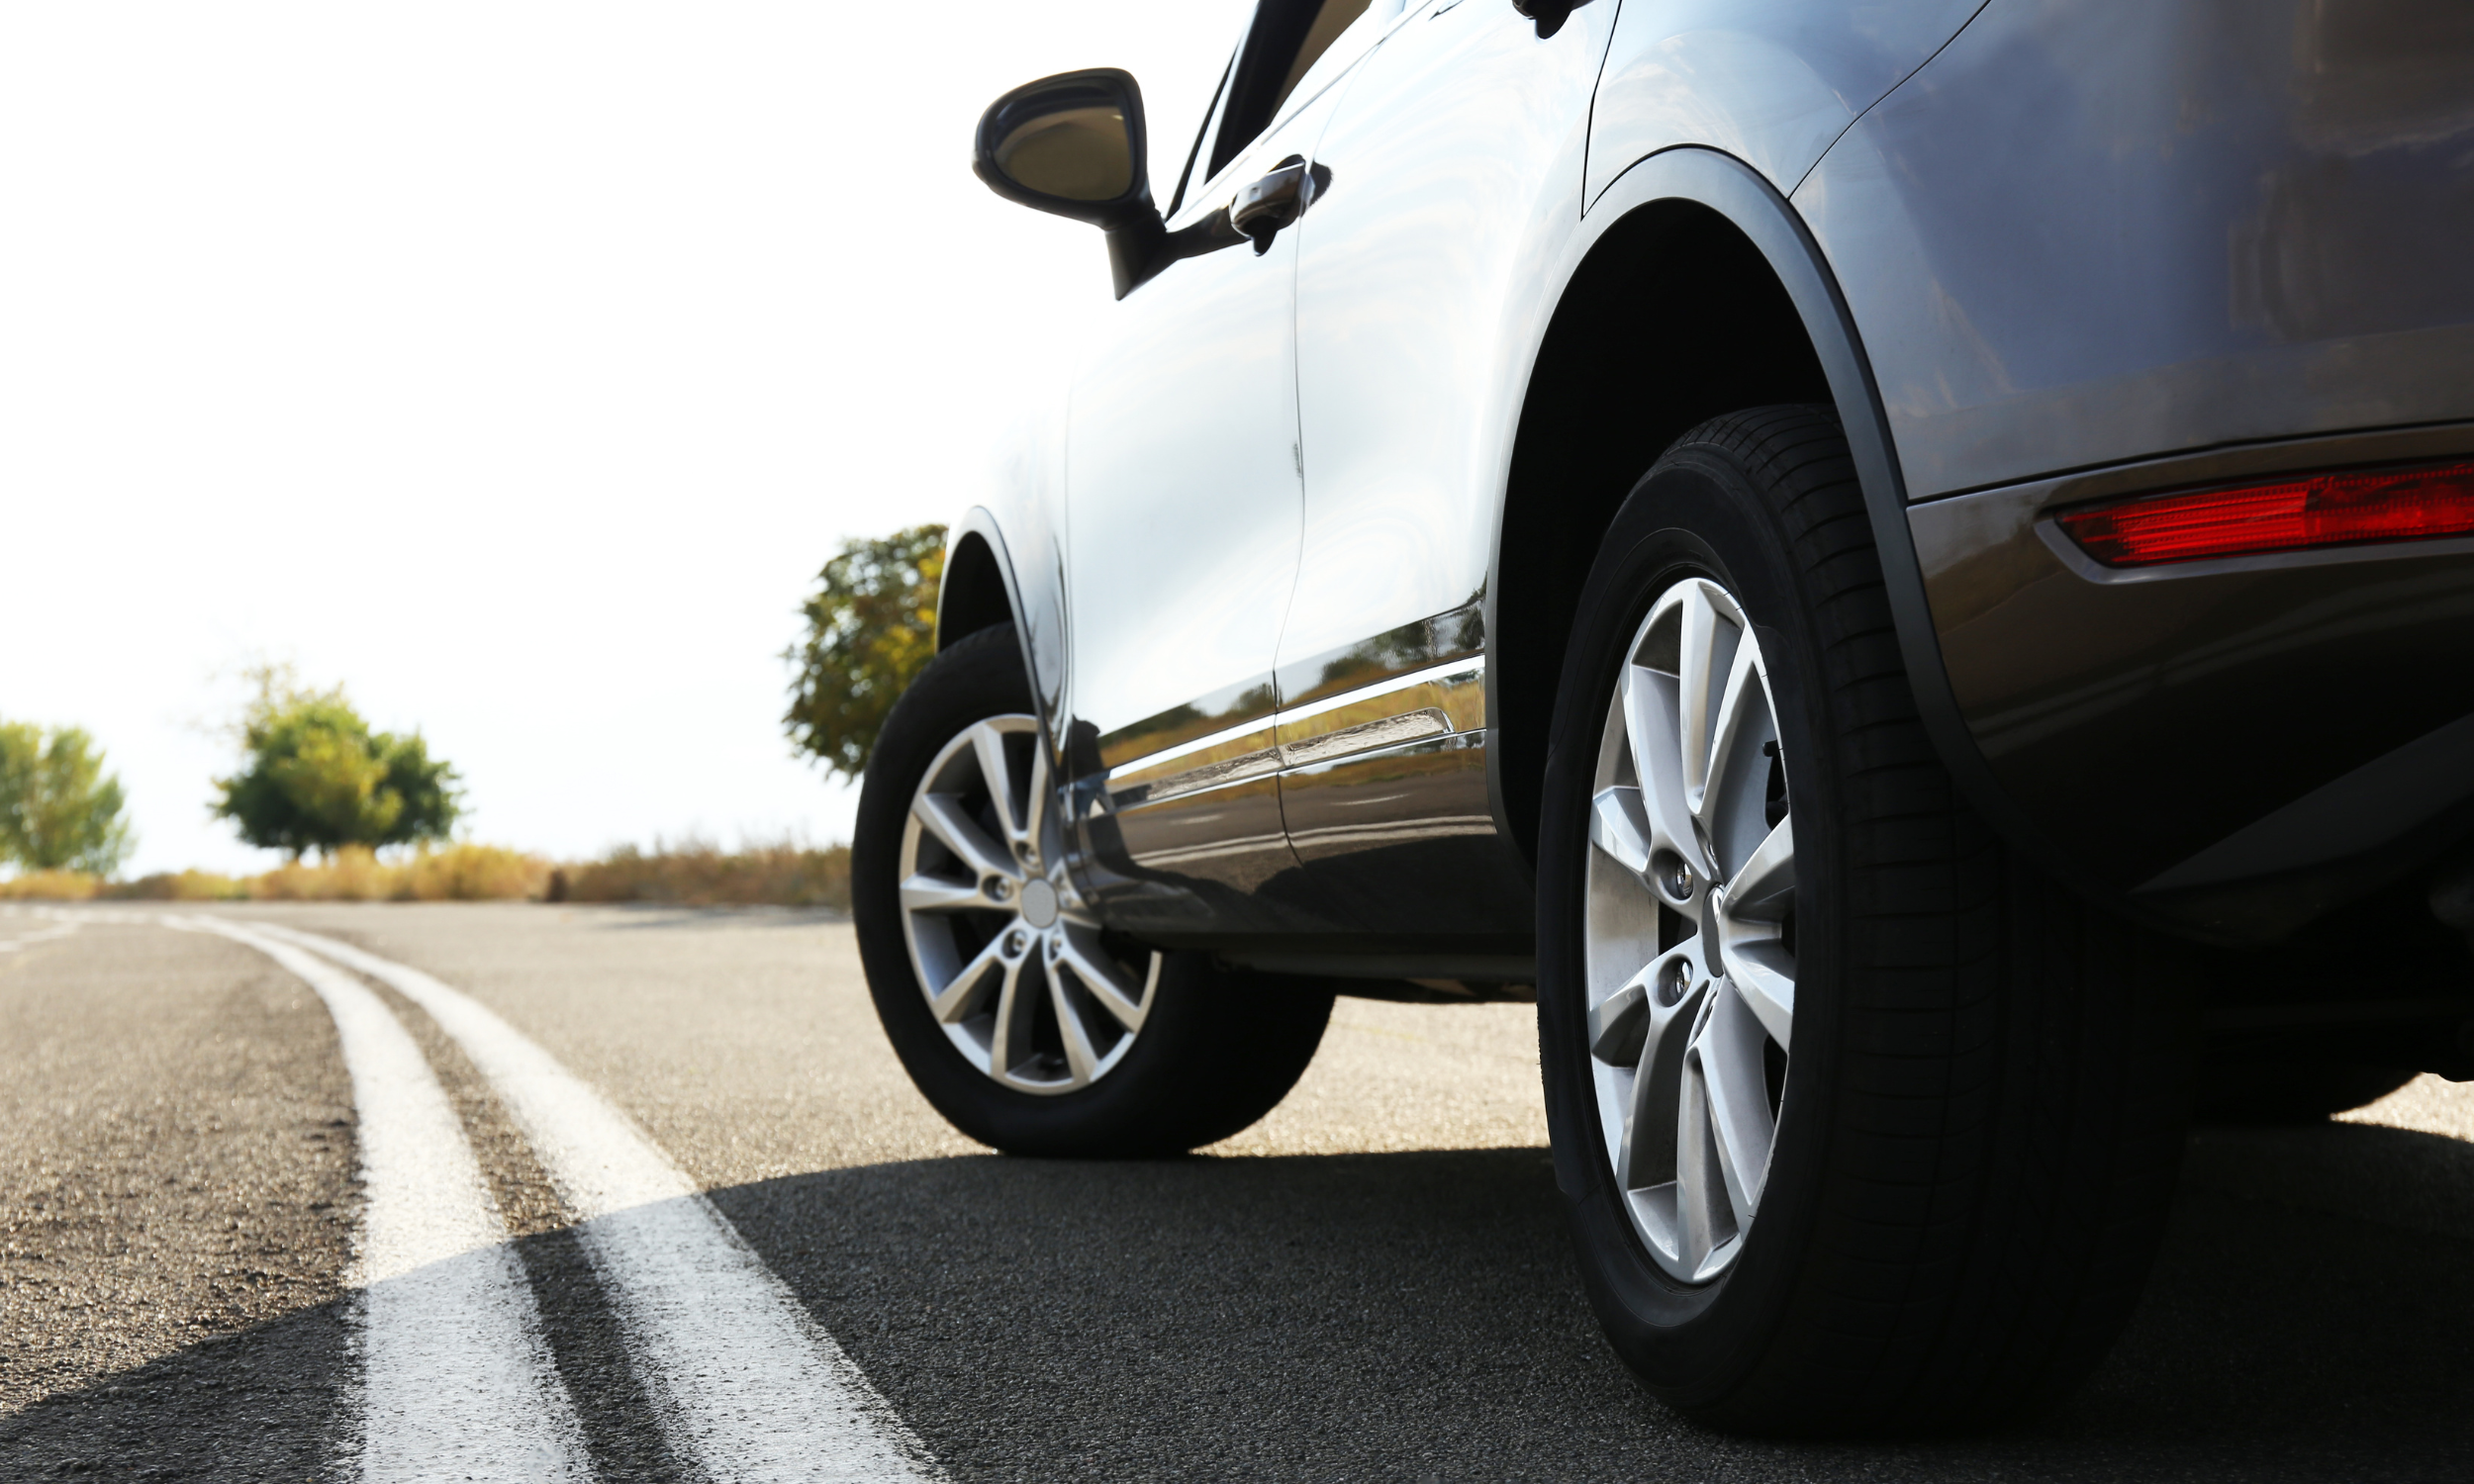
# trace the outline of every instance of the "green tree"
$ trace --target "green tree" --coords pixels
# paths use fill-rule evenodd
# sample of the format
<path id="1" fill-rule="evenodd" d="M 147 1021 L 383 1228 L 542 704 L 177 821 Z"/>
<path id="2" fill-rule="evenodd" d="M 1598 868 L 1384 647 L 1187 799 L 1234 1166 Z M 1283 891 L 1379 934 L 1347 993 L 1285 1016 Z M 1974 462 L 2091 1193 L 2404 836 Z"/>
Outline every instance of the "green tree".
<path id="1" fill-rule="evenodd" d="M 48 732 L 33 724 L 0 722 L 0 857 L 32 870 L 72 870 L 110 876 L 125 861 L 135 842 L 128 822 L 123 818 L 124 794 L 117 777 L 103 774 L 103 754 L 84 730 L 68 726 Z"/>
<path id="2" fill-rule="evenodd" d="M 447 838 L 461 811 L 457 773 L 448 763 L 429 758 L 424 738 L 372 731 L 337 687 L 320 691 L 301 688 L 289 668 L 269 666 L 249 672 L 257 690 L 236 730 L 246 766 L 234 777 L 217 780 L 216 816 L 233 820 L 248 844 L 285 851 L 296 859 L 313 848 L 327 855 L 347 844 L 374 847 Z"/>
<path id="3" fill-rule="evenodd" d="M 861 776 L 892 704 L 933 655 L 935 617 L 943 561 L 945 526 L 930 524 L 904 529 L 887 538 L 851 540 L 821 569 L 816 590 L 802 606 L 809 628 L 804 640 L 783 653 L 798 669 L 784 725 L 797 750 L 816 756 L 827 768 L 854 779 Z"/>

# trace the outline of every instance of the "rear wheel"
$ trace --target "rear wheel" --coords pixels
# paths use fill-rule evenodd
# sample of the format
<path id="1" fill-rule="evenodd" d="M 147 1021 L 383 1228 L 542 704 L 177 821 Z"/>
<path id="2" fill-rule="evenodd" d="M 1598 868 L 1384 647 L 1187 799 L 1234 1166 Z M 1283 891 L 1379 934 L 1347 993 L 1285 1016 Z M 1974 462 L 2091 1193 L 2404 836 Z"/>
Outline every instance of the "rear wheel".
<path id="1" fill-rule="evenodd" d="M 1839 427 L 1826 410 L 1778 407 L 1716 419 L 1680 439 L 1635 489 L 1613 524 L 1582 597 L 1555 714 L 1540 843 L 1540 1029 L 1556 1160 L 1589 1293 L 1614 1347 L 1653 1392 L 1707 1422 L 1766 1432 L 1897 1431 L 1986 1424 L 2056 1397 L 2097 1360 L 2133 1307 L 2161 1227 L 2179 1156 L 2187 1017 L 2151 941 L 2064 896 L 1988 833 L 1955 797 L 1915 717 L 1857 487 Z"/>
<path id="2" fill-rule="evenodd" d="M 871 992 L 890 1040 L 920 1091 L 963 1133 L 1006 1152 L 1058 1156 L 1127 1156 L 1179 1153 L 1231 1135 L 1262 1117 L 1293 1085 L 1314 1053 L 1334 999 L 1327 983 L 1222 972 L 1198 955 L 1161 953 L 1107 929 L 1083 901 L 1065 865 L 1064 832 L 1014 630 L 998 627 L 968 636 L 937 656 L 891 711 L 868 768 L 852 849 L 854 918 Z"/>

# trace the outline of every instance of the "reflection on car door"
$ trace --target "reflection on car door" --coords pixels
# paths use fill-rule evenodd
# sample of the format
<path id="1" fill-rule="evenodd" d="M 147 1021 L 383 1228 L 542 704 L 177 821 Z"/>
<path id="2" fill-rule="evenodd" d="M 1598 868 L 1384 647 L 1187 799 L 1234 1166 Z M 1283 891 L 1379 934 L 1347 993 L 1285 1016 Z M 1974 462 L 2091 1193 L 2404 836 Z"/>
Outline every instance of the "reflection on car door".
<path id="1" fill-rule="evenodd" d="M 1483 590 L 1522 326 L 1542 283 L 1541 244 L 1579 223 L 1588 103 L 1616 7 L 1584 5 L 1549 37 L 1505 3 L 1427 5 L 1365 62 L 1317 145 L 1315 160 L 1337 183 L 1301 231 L 1296 313 L 1305 502 L 1299 577 L 1280 650 L 1281 747 L 1302 765 L 1283 778 L 1286 829 L 1309 873 L 1369 929 L 1433 935 L 1526 934 L 1526 897 L 1515 853 L 1498 837 L 1485 783 Z"/>
<path id="2" fill-rule="evenodd" d="M 1089 849 L 1100 870 L 1088 884 L 1121 924 L 1167 930 L 1198 924 L 1276 926 L 1294 919 L 1265 898 L 1266 884 L 1296 868 L 1282 831 L 1272 731 L 1275 651 L 1293 583 L 1301 523 L 1292 309 L 1294 229 L 1172 265 L 1117 304 L 1073 391 L 1066 457 L 1072 671 L 1068 750 Z M 1364 11 L 1366 0 L 1314 0 L 1261 7 L 1224 88 L 1193 173 L 1203 178 L 1169 222 L 1174 231 L 1226 206 L 1233 192 L 1307 149 L 1329 111 L 1299 88 L 1306 50 L 1329 46 L 1334 19 Z"/>

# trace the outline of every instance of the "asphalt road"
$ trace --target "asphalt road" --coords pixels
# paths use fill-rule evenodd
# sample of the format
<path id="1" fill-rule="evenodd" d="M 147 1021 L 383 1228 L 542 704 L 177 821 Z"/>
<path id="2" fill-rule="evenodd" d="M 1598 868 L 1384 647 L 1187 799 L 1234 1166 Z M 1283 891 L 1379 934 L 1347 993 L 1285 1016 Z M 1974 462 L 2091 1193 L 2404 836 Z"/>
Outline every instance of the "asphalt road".
<path id="1" fill-rule="evenodd" d="M 813 914 L 477 906 L 0 909 L 0 1479 L 937 1477 L 979 1479 L 2474 1479 L 2474 1090 L 2424 1079 L 2377 1107 L 2319 1129 L 2194 1133 L 2172 1234 L 2133 1331 L 2084 1393 L 2035 1428 L 1958 1441 L 1855 1446 L 1741 1440 L 1694 1430 L 1632 1388 L 1596 1336 L 1555 1211 L 1526 1007 L 1409 1007 L 1345 1000 L 1306 1081 L 1257 1129 L 1186 1160 L 1094 1165 L 997 1158 L 957 1137 L 911 1092 L 873 1022 L 847 926 Z M 285 927 L 374 954 L 355 971 Z"/>

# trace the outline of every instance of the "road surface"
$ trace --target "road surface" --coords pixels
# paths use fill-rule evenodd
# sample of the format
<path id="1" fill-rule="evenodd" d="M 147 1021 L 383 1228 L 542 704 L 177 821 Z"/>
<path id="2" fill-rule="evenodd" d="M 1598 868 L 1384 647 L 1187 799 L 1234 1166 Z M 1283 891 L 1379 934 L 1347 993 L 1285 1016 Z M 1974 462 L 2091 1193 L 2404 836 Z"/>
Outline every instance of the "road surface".
<path id="1" fill-rule="evenodd" d="M 909 1088 L 873 1022 L 848 926 L 820 914 L 492 905 L 116 905 L 0 909 L 0 1479 L 1686 1479 L 1691 1480 L 2448 1479 L 2474 1478 L 2474 1094 L 2426 1077 L 2378 1106 L 2319 1129 L 2194 1133 L 2171 1236 L 2132 1332 L 2084 1393 L 2036 1427 L 1973 1439 L 1876 1444 L 1748 1441 L 1693 1429 L 1633 1388 L 1595 1334 L 1555 1208 L 1528 1009 L 1342 1003 L 1306 1080 L 1264 1124 L 1193 1159 L 1109 1165 L 1000 1159 L 954 1135 Z"/>

